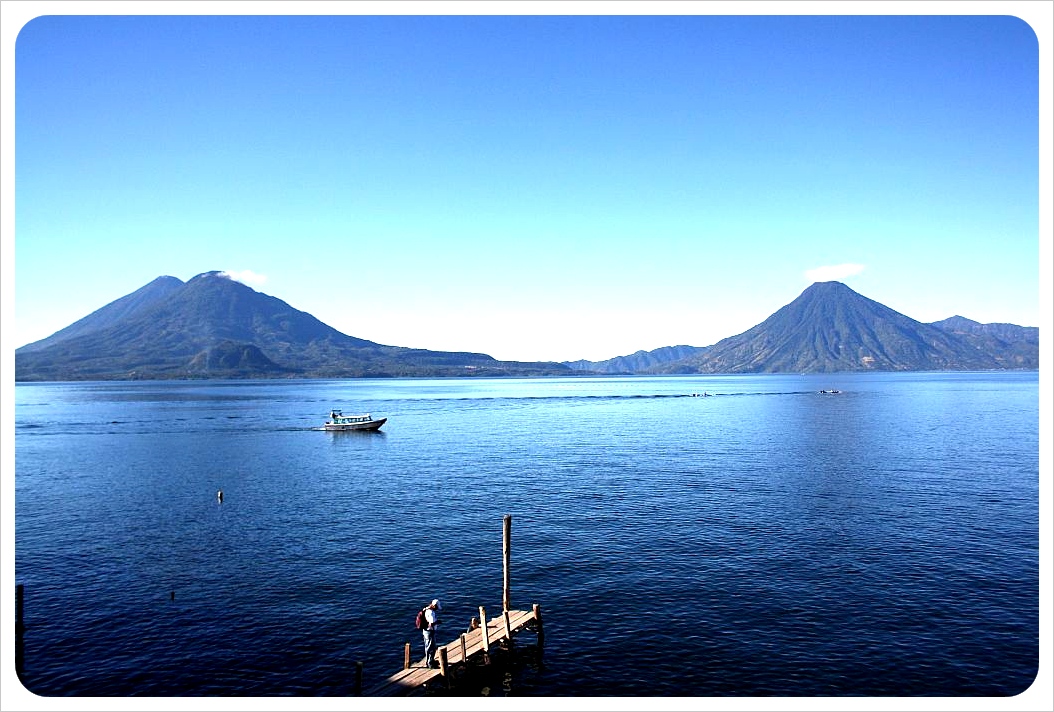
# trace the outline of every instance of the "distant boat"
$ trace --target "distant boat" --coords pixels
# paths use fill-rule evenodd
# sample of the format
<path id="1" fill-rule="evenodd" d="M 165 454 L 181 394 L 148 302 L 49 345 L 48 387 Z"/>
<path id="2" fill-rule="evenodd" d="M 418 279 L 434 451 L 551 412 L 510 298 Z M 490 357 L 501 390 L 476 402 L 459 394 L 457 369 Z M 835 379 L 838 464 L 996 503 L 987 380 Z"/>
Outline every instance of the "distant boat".
<path id="1" fill-rule="evenodd" d="M 838 394 L 842 392 L 839 390 L 833 389 L 835 390 L 820 390 L 819 393 L 822 394 Z"/>
<path id="2" fill-rule="evenodd" d="M 324 424 L 322 429 L 328 431 L 370 431 L 379 429 L 386 422 L 387 418 L 382 418 L 374 420 L 369 413 L 358 415 L 345 415 L 339 410 L 332 410 L 330 414 L 330 419 Z"/>

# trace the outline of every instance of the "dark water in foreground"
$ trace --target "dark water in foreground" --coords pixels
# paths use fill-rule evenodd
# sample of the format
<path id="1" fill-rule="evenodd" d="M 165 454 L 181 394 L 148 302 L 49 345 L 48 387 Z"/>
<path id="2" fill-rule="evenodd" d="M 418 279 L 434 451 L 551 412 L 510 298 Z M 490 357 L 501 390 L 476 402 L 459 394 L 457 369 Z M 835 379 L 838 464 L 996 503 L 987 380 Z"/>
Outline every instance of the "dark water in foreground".
<path id="1" fill-rule="evenodd" d="M 512 514 L 512 604 L 519 609 L 539 602 L 547 624 L 543 667 L 523 663 L 497 695 L 860 695 L 1013 696 L 1030 686 L 1038 666 L 1038 374 L 985 373 L 496 380 L 412 380 L 22 384 L 16 387 L 16 574 L 26 585 L 25 685 L 44 696 L 350 695 L 355 661 L 362 660 L 367 688 L 402 667 L 404 641 L 421 650 L 413 614 L 434 595 L 443 600 L 448 640 L 456 637 L 479 606 L 501 610 L 501 515 Z M 314 432 L 332 406 L 391 418 L 376 434 Z"/>

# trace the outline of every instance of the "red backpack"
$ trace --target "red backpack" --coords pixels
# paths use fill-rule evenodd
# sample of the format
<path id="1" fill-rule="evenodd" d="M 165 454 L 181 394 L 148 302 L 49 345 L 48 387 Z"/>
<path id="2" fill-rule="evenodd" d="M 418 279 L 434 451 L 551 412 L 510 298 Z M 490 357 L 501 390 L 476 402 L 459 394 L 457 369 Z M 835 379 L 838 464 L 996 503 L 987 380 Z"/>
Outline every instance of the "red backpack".
<path id="1" fill-rule="evenodd" d="M 415 627 L 419 630 L 427 630 L 429 625 L 429 624 L 425 615 L 425 609 L 421 609 L 417 614 L 415 623 Z"/>

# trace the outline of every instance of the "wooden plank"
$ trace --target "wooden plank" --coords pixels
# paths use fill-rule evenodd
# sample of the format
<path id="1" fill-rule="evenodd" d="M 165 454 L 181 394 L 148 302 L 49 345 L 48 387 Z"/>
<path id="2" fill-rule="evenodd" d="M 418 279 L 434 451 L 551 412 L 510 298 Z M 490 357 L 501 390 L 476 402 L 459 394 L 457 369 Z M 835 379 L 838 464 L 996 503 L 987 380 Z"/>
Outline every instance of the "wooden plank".
<path id="1" fill-rule="evenodd" d="M 481 628 L 464 633 L 464 646 L 468 657 L 484 649 L 483 642 L 483 630 Z M 487 624 L 488 639 L 491 643 L 504 639 L 504 616 L 489 620 Z M 533 617 L 533 611 L 515 611 L 510 613 L 510 620 L 514 633 L 526 625 Z M 460 638 L 448 644 L 448 662 L 462 661 L 461 643 Z"/>
<path id="2" fill-rule="evenodd" d="M 464 639 L 464 647 L 468 658 L 483 650 L 482 629 L 477 629 L 463 633 Z M 488 621 L 488 637 L 492 643 L 506 638 L 505 633 L 504 615 Z M 510 611 L 510 623 L 514 633 L 521 629 L 534 618 L 533 611 Z M 447 644 L 448 662 L 452 664 L 464 660 L 460 638 Z"/>
<path id="3" fill-rule="evenodd" d="M 405 695 L 426 684 L 433 683 L 441 680 L 442 676 L 441 670 L 437 668 L 426 668 L 422 659 L 420 664 L 404 670 L 397 673 L 372 689 L 367 695 L 372 696 L 394 696 Z"/>
<path id="4" fill-rule="evenodd" d="M 420 667 L 412 667 L 394 675 L 370 692 L 370 696 L 395 696 L 407 694 L 415 689 L 440 677 L 440 671 L 436 669 Z"/>

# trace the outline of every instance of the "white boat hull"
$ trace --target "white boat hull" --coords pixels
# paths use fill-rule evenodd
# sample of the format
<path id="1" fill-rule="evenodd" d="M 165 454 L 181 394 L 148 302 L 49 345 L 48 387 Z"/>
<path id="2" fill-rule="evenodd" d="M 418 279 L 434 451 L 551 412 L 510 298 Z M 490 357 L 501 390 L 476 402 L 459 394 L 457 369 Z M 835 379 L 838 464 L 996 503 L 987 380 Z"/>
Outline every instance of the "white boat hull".
<path id="1" fill-rule="evenodd" d="M 327 423 L 323 426 L 323 430 L 340 432 L 345 431 L 364 431 L 377 430 L 386 422 L 387 418 L 379 418 L 381 419 L 350 423 Z"/>

